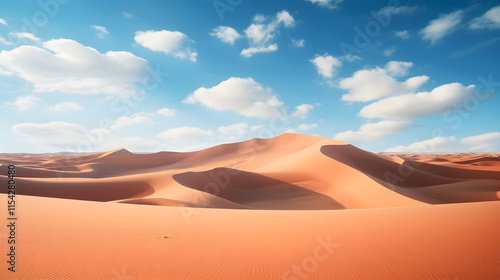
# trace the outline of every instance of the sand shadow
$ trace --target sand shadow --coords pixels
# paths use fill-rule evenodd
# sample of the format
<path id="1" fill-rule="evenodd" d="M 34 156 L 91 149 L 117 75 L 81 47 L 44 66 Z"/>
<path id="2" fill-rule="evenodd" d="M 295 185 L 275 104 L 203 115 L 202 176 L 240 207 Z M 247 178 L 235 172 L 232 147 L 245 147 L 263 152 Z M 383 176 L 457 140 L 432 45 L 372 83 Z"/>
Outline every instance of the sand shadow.
<path id="1" fill-rule="evenodd" d="M 400 187 L 415 188 L 427 186 L 451 183 L 458 182 L 459 180 L 444 177 L 433 174 L 430 174 L 406 165 L 402 165 L 365 151 L 351 145 L 325 145 L 320 149 L 323 154 L 333 159 L 351 167 L 365 174 L 377 179 Z"/>
<path id="2" fill-rule="evenodd" d="M 247 206 L 254 209 L 297 210 L 344 209 L 345 207 L 330 197 L 326 195 L 292 184 L 255 173 L 228 168 L 216 168 L 211 170 L 202 172 L 188 172 L 173 175 L 173 179 L 180 184 L 184 186 L 211 194 L 238 204 Z"/>

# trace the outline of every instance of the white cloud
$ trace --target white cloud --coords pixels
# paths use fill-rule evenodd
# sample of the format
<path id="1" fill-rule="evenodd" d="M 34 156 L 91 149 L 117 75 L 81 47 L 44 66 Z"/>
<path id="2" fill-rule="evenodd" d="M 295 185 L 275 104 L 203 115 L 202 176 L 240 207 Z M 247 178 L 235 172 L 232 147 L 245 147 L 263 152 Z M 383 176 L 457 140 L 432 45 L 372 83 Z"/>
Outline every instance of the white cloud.
<path id="1" fill-rule="evenodd" d="M 115 52 L 111 51 L 103 54 L 92 48 L 84 46 L 75 41 L 67 39 L 57 39 L 43 43 L 43 48 L 24 45 L 10 51 L 1 51 L 0 56 L 0 65 L 13 72 L 25 80 L 33 84 L 36 92 L 59 92 L 87 94 L 98 94 L 129 95 L 143 92 L 137 88 L 136 83 L 144 83 L 149 65 L 147 61 L 128 52 Z"/>
<path id="2" fill-rule="evenodd" d="M 164 116 L 171 117 L 175 115 L 175 110 L 167 108 L 164 108 L 157 110 L 157 113 Z"/>
<path id="3" fill-rule="evenodd" d="M 339 4 L 344 0 L 305 0 L 307 1 L 317 5 L 331 9 L 336 8 L 338 7 L 338 3 Z"/>
<path id="4" fill-rule="evenodd" d="M 400 39 L 406 40 L 410 38 L 409 32 L 407 30 L 404 30 L 400 31 L 395 31 L 394 35 L 397 37 L 402 38 Z"/>
<path id="5" fill-rule="evenodd" d="M 463 15 L 463 11 L 459 10 L 448 14 L 441 14 L 438 18 L 431 21 L 429 23 L 425 28 L 420 31 L 421 36 L 425 40 L 430 40 L 432 45 L 438 43 L 440 39 L 453 32 L 456 26 L 462 21 Z"/>
<path id="6" fill-rule="evenodd" d="M 368 142 L 373 141 L 392 135 L 401 131 L 408 127 L 411 123 L 407 121 L 382 120 L 376 123 L 369 123 L 365 124 L 360 127 L 359 131 L 353 131 L 349 130 L 344 132 L 337 133 L 334 137 L 334 139 L 349 142 Z"/>
<path id="7" fill-rule="evenodd" d="M 311 130 L 318 127 L 318 125 L 316 124 L 300 124 L 297 129 L 302 131 Z"/>
<path id="8" fill-rule="evenodd" d="M 152 119 L 148 117 L 140 115 L 136 115 L 134 116 L 122 116 L 117 119 L 110 124 L 110 129 L 115 130 L 120 130 L 126 127 L 131 126 L 137 124 L 145 124 L 150 123 L 150 124 L 154 123 Z"/>
<path id="9" fill-rule="evenodd" d="M 17 124 L 12 127 L 12 131 L 24 141 L 31 143 L 35 145 L 44 152 L 58 152 L 62 151 L 83 152 L 89 152 L 104 151 L 123 147 L 131 151 L 141 152 L 156 151 L 161 147 L 161 144 L 155 141 L 149 141 L 138 137 L 132 138 L 118 138 L 112 134 L 109 130 L 103 129 L 88 129 L 81 125 L 65 122 L 52 122 L 43 124 L 29 123 L 23 123 Z"/>
<path id="10" fill-rule="evenodd" d="M 292 42 L 293 46 L 298 47 L 304 47 L 305 45 L 305 40 L 303 39 L 298 40 L 292 39 Z"/>
<path id="11" fill-rule="evenodd" d="M 330 79 L 334 77 L 338 71 L 338 69 L 342 66 L 342 62 L 339 59 L 327 54 L 325 54 L 321 56 L 317 54 L 314 59 L 311 59 L 310 62 L 312 62 L 321 76 L 326 79 Z"/>
<path id="12" fill-rule="evenodd" d="M 497 6 L 492 8 L 486 12 L 481 16 L 474 19 L 470 22 L 469 27 L 471 29 L 496 29 L 500 28 L 500 6 Z"/>
<path id="13" fill-rule="evenodd" d="M 192 104 L 199 103 L 204 106 L 216 111 L 233 111 L 247 117 L 257 117 L 265 119 L 278 118 L 284 115 L 283 102 L 279 101 L 271 88 L 264 88 L 260 83 L 256 82 L 251 78 L 242 78 L 232 77 L 211 88 L 206 88 L 202 87 L 196 90 L 182 102 Z"/>
<path id="14" fill-rule="evenodd" d="M 440 86 L 434 89 L 430 92 L 421 92 L 414 94 L 407 94 L 386 98 L 368 105 L 361 109 L 359 116 L 366 118 L 372 118 L 395 119 L 406 120 L 417 119 L 441 114 L 451 109 L 455 105 L 463 101 L 465 98 L 473 93 L 475 86 L 471 85 L 465 87 L 459 83 L 452 83 Z"/>
<path id="15" fill-rule="evenodd" d="M 105 38 L 106 35 L 109 35 L 109 33 L 106 29 L 105 27 L 96 25 L 90 25 L 91 27 L 97 31 L 96 36 L 101 39 Z"/>
<path id="16" fill-rule="evenodd" d="M 0 36 L 0 43 L 2 43 L 6 45 L 12 45 L 13 43 L 6 40 L 4 37 Z"/>
<path id="17" fill-rule="evenodd" d="M 472 136 L 464 138 L 460 141 L 460 144 L 467 146 L 470 151 L 479 152 L 496 152 L 500 151 L 500 132 L 491 132 L 493 133 L 488 133 L 480 135 Z"/>
<path id="18" fill-rule="evenodd" d="M 185 126 L 187 127 L 173 128 L 169 129 L 162 132 L 157 135 L 157 137 L 168 140 L 189 140 L 204 139 L 213 135 L 214 134 L 210 131 L 209 131 L 194 127 L 189 127 Z"/>
<path id="19" fill-rule="evenodd" d="M 388 48 L 384 50 L 384 55 L 387 56 L 392 56 L 392 54 L 397 50 L 393 47 L 389 48 Z"/>
<path id="20" fill-rule="evenodd" d="M 352 102 L 358 101 L 365 102 L 380 99 L 389 96 L 399 95 L 413 92 L 430 78 L 426 76 L 420 76 L 412 77 L 403 82 L 400 82 L 394 79 L 395 76 L 401 76 L 406 73 L 413 63 L 409 62 L 405 62 L 391 61 L 383 69 L 379 67 L 372 69 L 367 69 L 356 71 L 352 77 L 346 78 L 339 82 L 339 88 L 348 90 L 350 92 L 343 95 L 341 100 Z"/>
<path id="21" fill-rule="evenodd" d="M 244 32 L 249 43 L 249 47 L 241 51 L 240 55 L 246 57 L 250 57 L 254 54 L 259 53 L 267 53 L 276 51 L 278 49 L 278 45 L 272 41 L 279 32 L 279 28 L 282 26 L 286 28 L 294 26 L 295 22 L 294 18 L 285 10 L 284 10 L 277 13 L 275 17 L 271 18 L 269 23 L 264 23 L 269 19 L 262 15 L 256 15 L 253 20 L 254 21 Z"/>
<path id="22" fill-rule="evenodd" d="M 34 42 L 40 42 L 41 40 L 33 34 L 32 33 L 24 32 L 10 32 L 10 34 L 19 38 L 29 39 L 30 40 Z"/>
<path id="23" fill-rule="evenodd" d="M 60 113 L 67 113 L 77 111 L 83 109 L 81 108 L 83 107 L 78 104 L 70 102 L 62 102 L 53 105 L 48 108 L 50 111 Z"/>
<path id="24" fill-rule="evenodd" d="M 448 137 L 449 138 L 439 136 L 441 137 L 436 137 L 432 139 L 422 141 L 413 143 L 408 146 L 399 146 L 387 149 L 385 152 L 406 153 L 433 153 L 438 152 L 451 151 L 454 149 L 452 145 L 456 140 L 456 138 L 452 136 Z"/>
<path id="25" fill-rule="evenodd" d="M 225 26 L 219 26 L 215 28 L 214 27 L 213 32 L 209 34 L 218 38 L 223 42 L 231 45 L 235 45 L 234 44 L 236 40 L 241 38 L 242 36 L 233 28 Z"/>
<path id="26" fill-rule="evenodd" d="M 76 124 L 64 122 L 51 122 L 49 123 L 40 124 L 30 123 L 23 123 L 17 124 L 12 127 L 12 131 L 17 135 L 28 141 L 39 145 L 43 145 L 63 149 L 74 150 L 82 143 L 88 144 L 89 136 L 97 133 L 102 136 L 103 134 L 109 137 L 110 133 L 105 130 L 101 130 L 97 129 L 89 130 L 83 126 Z M 100 146 L 103 143 L 99 143 Z"/>
<path id="27" fill-rule="evenodd" d="M 133 16 L 133 14 L 127 12 L 123 12 L 120 14 L 126 18 L 132 18 Z"/>
<path id="28" fill-rule="evenodd" d="M 263 125 L 256 125 L 254 126 L 253 126 L 250 128 L 252 132 L 258 131 L 259 130 L 263 128 L 265 126 Z"/>
<path id="29" fill-rule="evenodd" d="M 5 102 L 6 105 L 16 107 L 17 110 L 22 111 L 26 111 L 41 103 L 42 101 L 41 99 L 32 95 L 24 95 L 16 98 L 17 99 L 13 102 Z"/>
<path id="30" fill-rule="evenodd" d="M 158 31 L 151 30 L 147 31 L 137 31 L 135 34 L 135 41 L 144 47 L 157 52 L 163 52 L 166 54 L 170 54 L 177 58 L 186 59 L 196 62 L 197 52 L 190 47 L 194 42 L 185 34 L 178 31 L 172 31 L 164 30 Z"/>
<path id="31" fill-rule="evenodd" d="M 302 104 L 297 106 L 296 107 L 296 111 L 292 113 L 292 117 L 300 119 L 305 119 L 307 116 L 310 110 L 311 110 L 315 107 L 313 105 L 307 104 Z"/>
<path id="32" fill-rule="evenodd" d="M 268 53 L 273 52 L 278 50 L 278 46 L 276 43 L 265 47 L 251 47 L 243 49 L 240 54 L 241 55 L 245 57 L 250 57 L 258 53 Z"/>
<path id="33" fill-rule="evenodd" d="M 276 16 L 276 19 L 277 23 L 283 23 L 285 27 L 290 27 L 294 26 L 295 22 L 294 18 L 285 10 L 281 10 L 283 11 L 278 12 Z"/>
<path id="34" fill-rule="evenodd" d="M 4 19 L 0 18 L 0 24 L 2 24 L 6 26 L 8 25 L 6 21 Z"/>
<path id="35" fill-rule="evenodd" d="M 391 61 L 387 63 L 385 68 L 388 74 L 394 77 L 398 77 L 405 76 L 409 73 L 409 69 L 413 66 L 412 62 Z"/>
<path id="36" fill-rule="evenodd" d="M 234 124 L 226 126 L 222 126 L 217 129 L 217 131 L 224 135 L 242 135 L 246 133 L 246 128 L 247 130 L 248 125 L 244 123 L 240 123 L 238 124 Z"/>

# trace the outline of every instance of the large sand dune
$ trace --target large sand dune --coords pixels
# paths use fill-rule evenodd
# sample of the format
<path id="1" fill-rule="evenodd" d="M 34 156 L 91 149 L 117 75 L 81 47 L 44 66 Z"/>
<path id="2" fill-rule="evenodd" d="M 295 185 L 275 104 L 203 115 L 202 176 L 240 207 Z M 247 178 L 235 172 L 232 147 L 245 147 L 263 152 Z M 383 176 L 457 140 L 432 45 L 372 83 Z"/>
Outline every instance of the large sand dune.
<path id="1" fill-rule="evenodd" d="M 228 144 L 190 153 L 161 152 L 152 154 L 133 154 L 124 149 L 94 154 L 52 155 L 0 154 L 1 205 L 0 218 L 7 222 L 7 165 L 15 163 L 17 175 L 17 260 L 15 273 L 9 272 L 5 261 L 0 273 L 0 279 L 500 279 L 500 156 L 496 154 L 446 154 L 440 155 L 374 154 L 340 141 L 296 134 L 285 134 L 271 139 L 254 139 L 240 143 Z M 2 252 L 7 252 L 6 234 L 0 233 Z"/>

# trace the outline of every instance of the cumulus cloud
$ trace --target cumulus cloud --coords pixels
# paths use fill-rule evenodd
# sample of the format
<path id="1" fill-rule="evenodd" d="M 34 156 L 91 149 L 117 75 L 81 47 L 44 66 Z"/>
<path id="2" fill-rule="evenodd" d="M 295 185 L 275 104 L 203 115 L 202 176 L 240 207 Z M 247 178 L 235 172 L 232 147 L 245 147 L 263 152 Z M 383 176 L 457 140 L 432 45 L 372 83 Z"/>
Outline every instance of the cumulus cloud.
<path id="1" fill-rule="evenodd" d="M 241 55 L 245 57 L 250 57 L 258 53 L 266 53 L 273 52 L 277 50 L 278 50 L 278 46 L 276 43 L 265 47 L 250 47 L 242 50 L 240 54 Z"/>
<path id="2" fill-rule="evenodd" d="M 58 92 L 90 94 L 130 95 L 142 92 L 137 88 L 136 83 L 144 83 L 149 65 L 147 61 L 128 52 L 115 52 L 111 51 L 103 54 L 92 48 L 84 46 L 75 41 L 67 39 L 57 39 L 43 43 L 43 48 L 24 45 L 10 51 L 1 51 L 0 56 L 0 65 L 14 73 L 28 82 L 32 83 L 36 92 Z"/>
<path id="3" fill-rule="evenodd" d="M 409 70 L 413 65 L 413 63 L 411 62 L 410 62 L 391 61 L 387 63 L 385 68 L 388 74 L 394 77 L 398 77 L 405 76 L 408 74 Z"/>
<path id="4" fill-rule="evenodd" d="M 140 115 L 136 115 L 134 116 L 122 116 L 117 119 L 113 121 L 110 127 L 113 130 L 120 130 L 126 127 L 131 126 L 137 124 L 143 124 L 150 123 L 150 124 L 154 123 L 152 119 L 148 117 Z"/>
<path id="5" fill-rule="evenodd" d="M 259 83 L 250 78 L 242 78 L 232 77 L 211 88 L 202 87 L 196 90 L 183 101 L 185 103 L 194 104 L 199 103 L 206 107 L 216 111 L 233 111 L 247 117 L 257 117 L 265 119 L 278 118 L 284 115 L 283 102 L 279 101 L 271 88 L 265 88 Z"/>
<path id="6" fill-rule="evenodd" d="M 352 77 L 342 79 L 339 83 L 339 88 L 348 90 L 350 92 L 343 95 L 341 100 L 352 102 L 358 101 L 365 102 L 380 99 L 385 97 L 409 93 L 412 93 L 430 78 L 426 76 L 418 76 L 412 77 L 401 83 L 393 78 L 402 76 L 407 74 L 409 69 L 413 64 L 409 62 L 390 61 L 384 68 L 377 67 L 373 69 L 364 69 L 355 72 Z"/>
<path id="7" fill-rule="evenodd" d="M 460 140 L 460 144 L 468 147 L 469 151 L 478 152 L 496 152 L 500 151 L 500 132 L 491 132 L 493 133 L 488 133 L 480 135 L 472 136 L 464 138 Z"/>
<path id="8" fill-rule="evenodd" d="M 336 8 L 338 7 L 338 3 L 339 4 L 344 0 L 305 0 L 307 1 L 317 5 L 331 9 Z"/>
<path id="9" fill-rule="evenodd" d="M 178 31 L 172 31 L 164 30 L 158 31 L 151 30 L 147 31 L 137 31 L 135 34 L 135 41 L 142 46 L 153 51 L 159 52 L 163 52 L 168 55 L 171 55 L 177 58 L 184 59 L 188 59 L 195 63 L 198 53 L 191 46 L 194 42 L 185 34 Z"/>
<path id="10" fill-rule="evenodd" d="M 246 133 L 246 128 L 247 130 L 248 125 L 244 123 L 240 123 L 238 124 L 234 124 L 226 126 L 222 126 L 217 129 L 218 132 L 224 135 L 242 135 Z"/>
<path id="11" fill-rule="evenodd" d="M 17 110 L 22 111 L 26 111 L 32 108 L 38 104 L 42 103 L 41 99 L 32 95 L 24 95 L 16 98 L 16 100 L 12 102 L 5 102 L 5 105 L 15 107 Z"/>
<path id="12" fill-rule="evenodd" d="M 342 62 L 339 59 L 327 54 L 322 55 L 324 56 L 316 55 L 315 58 L 310 60 L 311 64 L 312 62 L 316 68 L 318 72 L 322 77 L 326 79 L 330 79 L 334 77 L 338 71 L 338 69 L 342 66 Z"/>
<path id="13" fill-rule="evenodd" d="M 451 109 L 455 105 L 463 101 L 465 98 L 473 93 L 475 87 L 473 84 L 466 87 L 457 82 L 440 86 L 434 89 L 430 92 L 421 92 L 414 94 L 407 94 L 386 98 L 368 105 L 361 109 L 359 116 L 367 118 L 374 118 L 393 119 L 406 120 L 417 119 L 441 114 Z"/>
<path id="14" fill-rule="evenodd" d="M 294 26 L 295 22 L 294 18 L 285 10 L 284 10 L 277 13 L 275 17 L 271 17 L 269 18 L 262 15 L 256 15 L 253 20 L 254 21 L 244 32 L 249 43 L 249 47 L 242 50 L 240 54 L 245 57 L 250 57 L 254 54 L 259 53 L 275 52 L 278 48 L 278 44 L 272 42 L 282 26 L 286 28 Z M 265 22 L 269 20 L 269 24 Z"/>
<path id="15" fill-rule="evenodd" d="M 96 36 L 101 39 L 105 38 L 107 34 L 108 36 L 109 34 L 105 27 L 96 25 L 90 25 L 93 29 L 97 31 Z"/>
<path id="16" fill-rule="evenodd" d="M 382 120 L 376 123 L 369 123 L 365 124 L 360 127 L 359 131 L 353 131 L 349 130 L 344 132 L 337 133 L 334 137 L 335 139 L 351 143 L 352 142 L 368 142 L 377 140 L 397 133 L 403 130 L 408 127 L 411 123 L 407 121 Z"/>
<path id="17" fill-rule="evenodd" d="M 58 121 L 60 122 L 40 123 L 42 124 L 32 123 L 23 123 L 17 124 L 12 127 L 12 131 L 24 141 L 34 144 L 45 152 L 58 152 L 62 151 L 83 152 L 89 152 L 104 151 L 123 147 L 131 151 L 141 152 L 156 151 L 161 147 L 161 144 L 155 141 L 149 141 L 138 137 L 132 138 L 118 138 L 106 129 L 88 129 L 81 125 Z"/>
<path id="18" fill-rule="evenodd" d="M 53 112 L 60 113 L 66 113 L 78 111 L 82 109 L 82 106 L 78 104 L 70 102 L 61 102 L 48 107 L 49 110 Z"/>
<path id="19" fill-rule="evenodd" d="M 77 146 L 79 143 L 84 142 L 87 137 L 95 133 L 103 134 L 101 131 L 87 129 L 83 126 L 76 124 L 64 122 L 51 122 L 49 123 L 38 124 L 32 123 L 23 123 L 17 124 L 12 127 L 12 131 L 17 135 L 20 136 L 27 141 L 33 142 L 37 144 L 60 148 L 64 149 Z M 106 130 L 105 134 L 109 134 Z"/>
<path id="20" fill-rule="evenodd" d="M 409 32 L 407 30 L 404 30 L 400 31 L 395 31 L 394 35 L 397 37 L 402 38 L 400 39 L 406 40 L 410 38 Z"/>
<path id="21" fill-rule="evenodd" d="M 24 32 L 10 32 L 10 34 L 19 38 L 27 39 L 32 41 L 35 42 L 40 42 L 41 40 L 33 34 L 32 33 Z"/>
<path id="22" fill-rule="evenodd" d="M 429 23 L 425 28 L 420 31 L 421 36 L 425 40 L 429 40 L 433 44 L 438 43 L 441 39 L 454 31 L 456 26 L 458 26 L 462 20 L 463 16 L 463 10 L 459 10 L 448 14 L 441 14 L 438 18 L 431 21 Z"/>
<path id="23" fill-rule="evenodd" d="M 217 27 L 209 34 L 218 38 L 223 42 L 231 45 L 235 45 L 234 44 L 236 40 L 241 38 L 242 36 L 233 28 L 225 26 L 219 26 Z"/>
<path id="24" fill-rule="evenodd" d="M 175 115 L 175 110 L 167 108 L 163 108 L 158 110 L 157 109 L 157 114 L 159 114 L 167 117 L 171 117 Z"/>
<path id="25" fill-rule="evenodd" d="M 497 6 L 492 8 L 486 12 L 481 16 L 474 19 L 470 22 L 469 27 L 471 29 L 496 29 L 500 28 L 500 6 Z"/>
<path id="26" fill-rule="evenodd" d="M 318 127 L 318 125 L 316 124 L 301 124 L 296 128 L 301 131 L 311 130 Z"/>
<path id="27" fill-rule="evenodd" d="M 441 137 L 436 137 L 432 139 L 422 141 L 413 143 L 407 146 L 399 146 L 387 149 L 385 152 L 406 153 L 431 153 L 438 152 L 451 151 L 454 149 L 452 144 L 456 141 L 456 138 L 452 136 L 448 137 L 444 137 L 440 136 Z"/>
<path id="28" fill-rule="evenodd" d="M 213 135 L 213 132 L 194 127 L 189 127 L 185 126 L 185 127 L 176 128 L 172 128 L 164 131 L 158 134 L 157 137 L 168 140 L 191 140 L 204 139 Z"/>
<path id="29" fill-rule="evenodd" d="M 307 104 L 303 104 L 296 106 L 296 110 L 292 113 L 292 117 L 300 119 L 302 119 L 306 118 L 308 114 L 314 107 L 313 105 Z"/>

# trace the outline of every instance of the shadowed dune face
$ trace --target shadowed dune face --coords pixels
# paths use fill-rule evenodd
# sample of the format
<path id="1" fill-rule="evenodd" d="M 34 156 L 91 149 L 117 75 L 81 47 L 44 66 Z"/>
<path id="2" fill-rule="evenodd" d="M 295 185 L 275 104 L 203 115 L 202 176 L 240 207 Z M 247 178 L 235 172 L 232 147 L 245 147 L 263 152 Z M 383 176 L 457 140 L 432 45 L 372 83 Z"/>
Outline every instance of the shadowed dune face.
<path id="1" fill-rule="evenodd" d="M 423 172 L 408 165 L 403 165 L 371 153 L 365 151 L 351 145 L 343 146 L 329 145 L 321 146 L 321 152 L 325 155 L 333 159 L 343 163 L 368 175 L 395 185 L 401 187 L 412 187 L 416 188 L 420 187 L 457 182 L 459 180 L 439 176 Z"/>
<path id="2" fill-rule="evenodd" d="M 292 184 L 278 180 L 255 173 L 228 168 L 216 168 L 211 170 L 202 172 L 189 172 L 173 175 L 174 180 L 185 186 L 217 196 L 236 203 L 258 209 L 342 209 L 344 207 L 329 196 Z"/>

